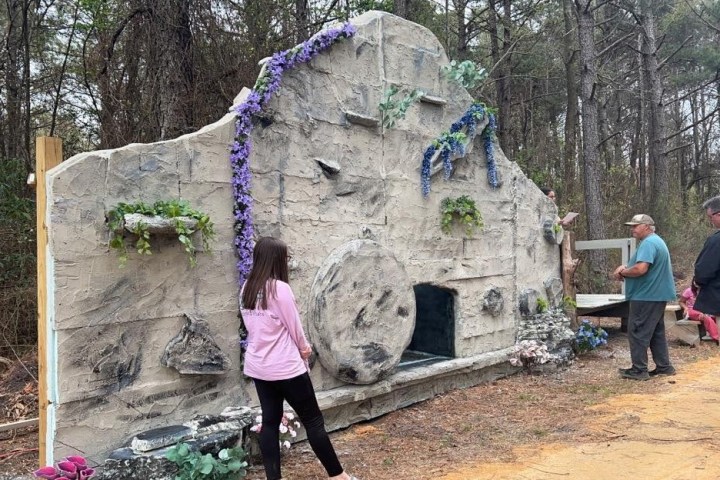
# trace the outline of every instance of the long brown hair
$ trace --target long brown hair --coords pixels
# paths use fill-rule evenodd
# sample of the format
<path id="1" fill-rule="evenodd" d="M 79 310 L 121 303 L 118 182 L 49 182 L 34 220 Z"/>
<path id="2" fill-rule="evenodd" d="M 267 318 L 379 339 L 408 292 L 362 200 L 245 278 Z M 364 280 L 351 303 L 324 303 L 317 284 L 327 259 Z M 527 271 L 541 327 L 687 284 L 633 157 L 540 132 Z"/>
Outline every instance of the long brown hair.
<path id="1" fill-rule="evenodd" d="M 287 246 L 282 240 L 271 237 L 261 237 L 255 245 L 253 253 L 253 263 L 251 271 L 245 283 L 242 296 L 242 309 L 255 309 L 258 293 L 262 292 L 261 308 L 266 310 L 268 295 L 276 296 L 275 282 L 267 282 L 272 279 L 288 283 L 288 251 Z M 271 284 L 270 291 L 268 291 L 267 283 Z"/>

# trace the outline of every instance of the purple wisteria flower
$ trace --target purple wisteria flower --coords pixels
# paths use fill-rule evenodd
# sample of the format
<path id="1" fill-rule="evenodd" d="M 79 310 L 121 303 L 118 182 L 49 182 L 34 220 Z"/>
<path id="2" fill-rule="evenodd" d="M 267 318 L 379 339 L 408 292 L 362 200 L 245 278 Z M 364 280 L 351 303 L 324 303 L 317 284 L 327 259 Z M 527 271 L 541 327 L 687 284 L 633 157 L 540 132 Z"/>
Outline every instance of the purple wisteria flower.
<path id="1" fill-rule="evenodd" d="M 253 229 L 253 200 L 251 194 L 251 184 L 252 176 L 249 165 L 251 146 L 250 135 L 253 128 L 253 117 L 259 113 L 280 87 L 281 79 L 284 72 L 299 64 L 309 61 L 338 41 L 353 36 L 356 30 L 349 22 L 340 27 L 319 32 L 303 43 L 291 49 L 275 53 L 265 64 L 253 89 L 244 102 L 235 108 L 236 118 L 236 135 L 231 150 L 230 160 L 232 168 L 232 183 L 234 202 L 234 228 L 235 236 L 234 245 L 239 259 L 237 263 L 240 285 L 244 282 L 252 267 Z"/>
<path id="2" fill-rule="evenodd" d="M 478 122 L 482 120 L 487 113 L 483 104 L 479 103 L 473 103 L 460 119 L 451 125 L 450 129 L 437 138 L 424 152 L 421 173 L 421 190 L 424 197 L 429 196 L 430 188 L 431 160 L 438 148 L 442 159 L 445 179 L 449 178 L 452 172 L 452 164 L 450 160 L 452 154 L 464 156 L 466 151 L 466 146 L 464 142 L 460 141 L 457 135 L 466 127 L 466 138 L 472 138 L 476 131 Z M 497 172 L 493 152 L 493 137 L 497 120 L 493 114 L 488 114 L 488 124 L 485 129 L 484 144 L 487 159 L 488 181 L 493 188 L 498 188 Z"/>
<path id="3" fill-rule="evenodd" d="M 493 139 L 496 129 L 496 118 L 494 114 L 489 114 L 489 122 L 485 130 L 484 140 L 484 144 L 486 155 L 488 173 L 487 174 L 489 183 L 494 189 L 499 187 L 496 164 L 494 158 Z"/>

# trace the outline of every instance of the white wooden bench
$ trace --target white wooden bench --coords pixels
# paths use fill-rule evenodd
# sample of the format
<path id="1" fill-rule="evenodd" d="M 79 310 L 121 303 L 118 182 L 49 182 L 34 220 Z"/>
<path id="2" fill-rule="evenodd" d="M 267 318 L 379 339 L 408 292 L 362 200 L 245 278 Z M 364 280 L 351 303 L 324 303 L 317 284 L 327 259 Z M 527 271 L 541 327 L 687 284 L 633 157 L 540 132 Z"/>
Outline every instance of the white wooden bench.
<path id="1" fill-rule="evenodd" d="M 677 313 L 683 309 L 677 304 L 667 304 L 665 311 L 665 323 L 666 333 L 670 333 L 676 337 L 682 342 L 691 346 L 697 346 L 700 342 L 699 327 L 703 322 L 684 319 L 678 320 Z"/>

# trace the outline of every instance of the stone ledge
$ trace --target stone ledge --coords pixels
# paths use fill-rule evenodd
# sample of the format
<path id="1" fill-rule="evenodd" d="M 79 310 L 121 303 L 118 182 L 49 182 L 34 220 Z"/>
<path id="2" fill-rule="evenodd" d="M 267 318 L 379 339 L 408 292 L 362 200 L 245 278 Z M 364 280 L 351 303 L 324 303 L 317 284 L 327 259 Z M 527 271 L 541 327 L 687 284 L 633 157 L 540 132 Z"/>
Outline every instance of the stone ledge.
<path id="1" fill-rule="evenodd" d="M 426 94 L 424 94 L 420 97 L 420 101 L 424 103 L 427 103 L 435 105 L 443 106 L 447 104 L 446 100 L 440 97 Z"/>
<path id="2" fill-rule="evenodd" d="M 417 385 L 426 381 L 431 382 L 439 378 L 476 371 L 506 362 L 512 347 L 497 351 L 464 358 L 458 358 L 425 366 L 421 366 L 398 372 L 385 379 L 369 385 L 350 385 L 316 393 L 321 410 L 340 407 L 357 402 L 363 401 L 387 394 L 400 389 Z"/>
<path id="3" fill-rule="evenodd" d="M 380 121 L 376 118 L 354 112 L 350 111 L 346 111 L 345 114 L 346 120 L 351 123 L 369 127 L 375 127 L 379 125 Z"/>

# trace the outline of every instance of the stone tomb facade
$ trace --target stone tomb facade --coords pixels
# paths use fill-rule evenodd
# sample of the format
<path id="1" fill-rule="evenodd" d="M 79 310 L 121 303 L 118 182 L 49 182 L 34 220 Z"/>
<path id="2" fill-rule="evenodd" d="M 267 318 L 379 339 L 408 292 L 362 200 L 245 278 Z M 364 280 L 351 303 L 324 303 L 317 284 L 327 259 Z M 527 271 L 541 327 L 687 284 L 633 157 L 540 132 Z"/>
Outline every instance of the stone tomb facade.
<path id="1" fill-rule="evenodd" d="M 440 73 L 449 60 L 431 31 L 390 14 L 369 12 L 353 20 L 358 32 L 311 61 L 288 72 L 251 137 L 255 234 L 282 237 L 292 249 L 291 281 L 308 335 L 318 354 L 311 373 L 329 428 L 338 428 L 406 406 L 452 388 L 469 386 L 510 372 L 506 354 L 515 343 L 520 323 L 519 292 L 529 289 L 544 293 L 546 283 L 559 277 L 559 247 L 543 239 L 543 221 L 556 215 L 555 206 L 494 146 L 501 186 L 490 187 L 481 134 L 472 141 L 465 156 L 454 160 L 453 176 L 444 182 L 441 172 L 433 175 L 430 196 L 421 196 L 420 167 L 425 148 L 467 110 L 473 99 Z M 181 424 L 197 414 L 216 415 L 229 406 L 257 406 L 252 385 L 240 372 L 238 339 L 238 279 L 233 241 L 232 193 L 229 148 L 235 135 L 232 112 L 210 126 L 173 140 L 76 155 L 48 173 L 49 266 L 48 270 L 49 364 L 48 459 L 80 452 L 96 463 L 143 430 Z M 106 213 L 119 202 L 148 202 L 181 198 L 210 215 L 217 231 L 212 253 L 199 252 L 196 267 L 191 269 L 180 245 L 172 238 L 152 239 L 152 256 L 140 256 L 131 250 L 126 267 L 120 270 L 117 257 L 108 247 Z M 440 232 L 440 202 L 446 197 L 473 197 L 483 214 L 485 227 L 469 237 L 459 225 L 448 235 Z M 390 84 L 423 90 L 426 94 L 393 129 L 382 129 L 378 105 Z"/>

